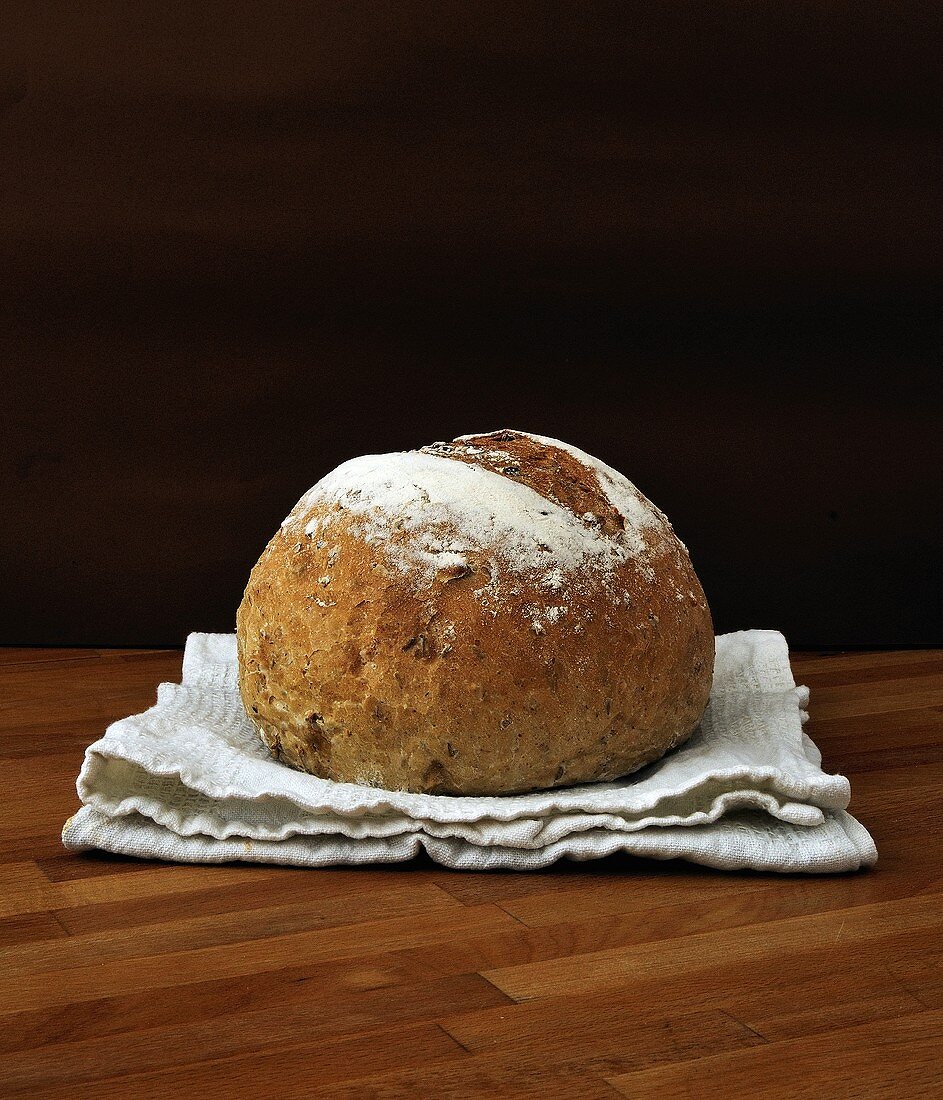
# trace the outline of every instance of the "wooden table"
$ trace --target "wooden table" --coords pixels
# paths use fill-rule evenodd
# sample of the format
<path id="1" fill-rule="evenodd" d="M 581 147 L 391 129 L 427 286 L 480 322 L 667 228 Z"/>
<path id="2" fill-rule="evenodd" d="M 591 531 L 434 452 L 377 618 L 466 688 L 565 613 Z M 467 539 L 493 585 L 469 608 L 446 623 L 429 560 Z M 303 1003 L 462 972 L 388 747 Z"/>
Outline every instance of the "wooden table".
<path id="1" fill-rule="evenodd" d="M 824 752 L 825 766 L 852 778 L 853 810 L 874 834 L 881 860 L 871 871 L 837 876 L 774 876 L 618 857 L 527 874 L 449 872 L 426 861 L 375 869 L 304 871 L 248 865 L 170 866 L 101 854 L 69 855 L 59 845 L 60 826 L 77 805 L 74 782 L 84 748 L 109 721 L 150 705 L 158 681 L 180 679 L 179 651 L 0 650 L 0 747 L 4 789 L 0 845 L 0 1095 L 78 1097 L 443 1096 L 612 1097 L 616 1096 L 921 1097 L 943 1094 L 943 651 L 794 655 L 797 680 L 812 687 L 810 731 Z"/>

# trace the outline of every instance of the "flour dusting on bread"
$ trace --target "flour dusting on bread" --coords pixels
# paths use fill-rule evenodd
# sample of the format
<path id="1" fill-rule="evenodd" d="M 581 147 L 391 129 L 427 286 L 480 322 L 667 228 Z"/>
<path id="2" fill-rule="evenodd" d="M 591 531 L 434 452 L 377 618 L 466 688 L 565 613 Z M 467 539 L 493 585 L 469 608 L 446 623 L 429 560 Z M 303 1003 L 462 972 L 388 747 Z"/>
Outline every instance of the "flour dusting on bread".
<path id="1" fill-rule="evenodd" d="M 575 514 L 566 504 L 524 482 L 519 458 L 508 449 L 470 442 L 490 437 L 465 437 L 451 444 L 435 444 L 418 451 L 358 457 L 342 464 L 308 491 L 282 526 L 301 529 L 307 537 L 323 537 L 337 515 L 357 518 L 356 532 L 366 541 L 381 548 L 390 566 L 426 585 L 444 571 L 472 570 L 468 556 L 487 557 L 489 576 L 478 592 L 495 597 L 500 580 L 509 576 L 538 577 L 538 584 L 552 593 L 563 587 L 564 577 L 589 572 L 606 576 L 631 559 L 640 559 L 645 574 L 646 533 L 667 526 L 666 518 L 621 475 L 579 451 L 549 440 L 507 430 L 491 435 L 534 441 L 542 455 L 556 449 L 570 453 L 580 464 L 586 485 L 580 492 L 599 491 L 623 520 L 617 529 L 606 530 L 603 521 L 592 511 Z"/>

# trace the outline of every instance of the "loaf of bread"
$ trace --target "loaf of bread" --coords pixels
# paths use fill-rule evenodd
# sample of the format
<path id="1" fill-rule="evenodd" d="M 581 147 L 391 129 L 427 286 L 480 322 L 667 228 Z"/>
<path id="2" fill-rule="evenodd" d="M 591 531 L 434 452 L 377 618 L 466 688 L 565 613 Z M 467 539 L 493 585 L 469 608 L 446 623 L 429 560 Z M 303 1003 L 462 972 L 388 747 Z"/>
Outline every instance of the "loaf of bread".
<path id="1" fill-rule="evenodd" d="M 333 780 L 396 790 L 443 794 L 502 794 L 619 778 L 655 760 L 690 736 L 707 705 L 713 672 L 714 640 L 710 611 L 685 547 L 664 515 L 621 474 L 572 446 L 539 436 L 504 429 L 402 453 L 366 456 L 343 463 L 305 494 L 271 540 L 251 574 L 237 617 L 240 687 L 246 710 L 274 757 L 296 768 Z"/>

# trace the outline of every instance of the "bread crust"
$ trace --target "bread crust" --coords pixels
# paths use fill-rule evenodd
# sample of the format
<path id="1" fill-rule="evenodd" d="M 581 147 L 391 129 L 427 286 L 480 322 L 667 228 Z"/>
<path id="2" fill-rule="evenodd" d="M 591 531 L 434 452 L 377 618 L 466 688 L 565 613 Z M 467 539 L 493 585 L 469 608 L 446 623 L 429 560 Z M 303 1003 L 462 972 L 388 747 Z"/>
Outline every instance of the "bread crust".
<path id="1" fill-rule="evenodd" d="M 713 668 L 714 634 L 708 605 L 685 548 L 662 513 L 616 472 L 560 442 L 505 429 L 363 464 L 349 463 L 308 492 L 272 539 L 252 571 L 237 617 L 240 688 L 247 712 L 275 757 L 296 768 L 336 781 L 435 794 L 503 794 L 619 778 L 657 759 L 689 737 L 707 705 Z M 496 525 L 495 546 L 480 534 L 491 490 L 532 510 L 509 535 Z M 369 496 L 378 483 L 394 494 L 403 480 L 415 480 L 420 504 L 398 515 Z M 556 544 L 537 524 L 547 522 L 566 530 Z M 463 479 L 486 494 L 483 503 L 464 487 Z M 564 560 L 574 545 L 586 560 Z M 441 484 L 448 490 L 445 505 L 435 496 Z"/>

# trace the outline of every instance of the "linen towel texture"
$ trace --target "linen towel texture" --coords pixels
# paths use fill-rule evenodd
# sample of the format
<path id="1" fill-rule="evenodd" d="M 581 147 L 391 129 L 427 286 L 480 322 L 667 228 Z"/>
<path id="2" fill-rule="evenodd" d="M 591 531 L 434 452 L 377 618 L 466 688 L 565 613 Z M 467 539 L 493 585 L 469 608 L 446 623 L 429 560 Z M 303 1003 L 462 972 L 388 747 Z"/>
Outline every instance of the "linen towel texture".
<path id="1" fill-rule="evenodd" d="M 851 795 L 848 779 L 822 771 L 820 751 L 803 731 L 810 691 L 794 683 L 785 637 L 777 631 L 751 630 L 718 636 L 712 696 L 700 726 L 683 746 L 623 780 L 519 795 L 478 797 L 411 794 L 319 779 L 273 760 L 247 717 L 239 695 L 235 635 L 193 633 L 186 643 L 181 684 L 160 684 L 155 707 L 116 722 L 87 750 L 76 786 L 83 806 L 63 827 L 63 843 L 73 852 L 94 848 L 141 857 L 190 862 L 248 861 L 312 867 L 406 861 L 424 849 L 434 861 L 457 870 L 524 870 L 542 868 L 562 858 L 585 860 L 622 852 L 658 859 L 681 858 L 719 868 L 790 872 L 840 872 L 875 863 L 878 854 L 868 831 L 845 811 Z"/>

